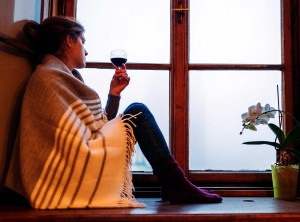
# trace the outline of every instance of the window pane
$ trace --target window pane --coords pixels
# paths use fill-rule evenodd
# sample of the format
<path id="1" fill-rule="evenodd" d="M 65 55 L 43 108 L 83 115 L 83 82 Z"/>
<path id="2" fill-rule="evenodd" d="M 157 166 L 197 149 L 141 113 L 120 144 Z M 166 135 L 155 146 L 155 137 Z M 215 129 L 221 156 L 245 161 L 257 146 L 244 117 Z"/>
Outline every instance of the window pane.
<path id="1" fill-rule="evenodd" d="M 136 0 L 78 0 L 77 7 L 77 19 L 85 26 L 86 30 L 85 36 L 87 40 L 86 44 L 86 48 L 89 54 L 87 60 L 92 61 L 110 62 L 110 52 L 112 49 L 121 48 L 126 50 L 128 54 L 128 62 L 137 63 L 169 63 L 170 59 L 170 1 L 166 0 L 163 1 L 159 0 L 144 1 Z"/>
<path id="2" fill-rule="evenodd" d="M 260 101 L 263 107 L 268 102 L 272 107 L 277 108 L 277 84 L 281 89 L 281 72 L 277 71 L 190 71 L 190 100 L 189 105 L 190 111 L 189 132 L 190 162 L 189 164 L 190 170 L 263 170 L 270 169 L 270 165 L 275 163 L 276 158 L 274 147 L 262 145 L 258 146 L 242 145 L 243 142 L 257 140 L 275 141 L 274 135 L 266 125 L 259 125 L 257 131 L 244 130 L 243 134 L 239 135 L 242 128 L 242 123 L 241 114 L 245 113 L 251 105 L 255 105 Z M 278 119 L 276 114 L 276 118 L 269 122 L 278 123 Z"/>
<path id="3" fill-rule="evenodd" d="M 281 29 L 280 0 L 190 0 L 190 63 L 228 63 L 251 64 L 281 64 Z"/>
<path id="4" fill-rule="evenodd" d="M 152 112 L 168 144 L 169 144 L 169 88 L 167 87 L 169 84 L 169 71 L 163 71 L 127 70 L 130 76 L 130 84 L 122 93 L 122 97 L 119 110 L 119 113 L 122 113 L 128 105 L 134 102 L 141 102 L 147 105 Z M 80 71 L 84 79 L 86 84 L 97 91 L 102 101 L 103 109 L 105 106 L 111 78 L 114 71 L 107 69 L 84 69 Z M 133 162 L 132 171 L 152 171 L 152 169 L 140 151 L 138 144 L 136 144 L 136 152 L 133 157 Z M 158 79 L 160 84 L 157 84 Z"/>
<path id="5" fill-rule="evenodd" d="M 14 22 L 26 19 L 30 20 L 34 20 L 38 22 L 40 22 L 41 6 L 41 0 L 25 0 L 27 1 L 21 0 L 14 0 Z"/>

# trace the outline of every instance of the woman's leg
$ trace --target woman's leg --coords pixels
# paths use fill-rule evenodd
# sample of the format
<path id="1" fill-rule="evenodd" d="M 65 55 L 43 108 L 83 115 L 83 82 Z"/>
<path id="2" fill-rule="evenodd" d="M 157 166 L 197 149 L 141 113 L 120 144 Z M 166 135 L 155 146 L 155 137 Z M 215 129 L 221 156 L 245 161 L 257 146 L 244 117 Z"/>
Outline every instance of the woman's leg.
<path id="1" fill-rule="evenodd" d="M 153 115 L 145 105 L 141 103 L 134 103 L 129 105 L 124 112 L 124 114 L 129 114 L 133 115 L 140 114 L 133 118 L 129 119 L 136 125 L 131 128 L 133 128 L 134 134 L 144 155 L 151 165 L 152 165 L 164 158 L 171 156 L 171 153 L 161 131 L 156 122 Z"/>
<path id="2" fill-rule="evenodd" d="M 134 134 L 144 155 L 149 162 L 153 169 L 153 173 L 157 176 L 162 186 L 162 198 L 168 200 L 172 203 L 210 203 L 221 202 L 222 198 L 218 195 L 206 190 L 197 187 L 188 181 L 183 171 L 177 162 L 173 157 L 159 128 L 150 110 L 142 103 L 132 103 L 124 112 L 124 114 L 138 115 L 134 118 L 129 119 L 134 123 L 133 130 Z M 129 120 L 128 123 L 132 124 Z"/>

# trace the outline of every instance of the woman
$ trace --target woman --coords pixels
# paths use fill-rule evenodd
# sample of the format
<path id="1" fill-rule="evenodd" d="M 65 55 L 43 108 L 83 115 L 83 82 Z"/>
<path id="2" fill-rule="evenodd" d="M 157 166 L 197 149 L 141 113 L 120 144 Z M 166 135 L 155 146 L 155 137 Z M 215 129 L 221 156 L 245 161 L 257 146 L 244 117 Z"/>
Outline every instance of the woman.
<path id="1" fill-rule="evenodd" d="M 96 92 L 84 84 L 83 80 L 76 70 L 85 67 L 85 58 L 88 54 L 84 47 L 85 40 L 83 26 L 71 18 L 57 16 L 46 19 L 41 25 L 31 21 L 24 25 L 24 33 L 31 47 L 41 59 L 27 86 L 23 101 L 19 135 L 14 151 L 6 181 L 6 186 L 18 192 L 27 198 L 32 207 L 42 209 L 97 207 L 143 207 L 135 199 L 132 193 L 131 173 L 128 169 L 131 159 L 134 143 L 138 142 L 143 153 L 151 165 L 154 172 L 161 184 L 162 199 L 175 203 L 215 203 L 223 201 L 220 196 L 209 191 L 198 188 L 189 182 L 181 168 L 173 157 L 153 116 L 144 104 L 134 103 L 129 106 L 122 115 L 117 116 L 121 92 L 128 86 L 130 80 L 124 64 L 121 68 L 116 67 L 115 72 L 111 81 L 107 103 L 103 111 L 101 102 Z"/>

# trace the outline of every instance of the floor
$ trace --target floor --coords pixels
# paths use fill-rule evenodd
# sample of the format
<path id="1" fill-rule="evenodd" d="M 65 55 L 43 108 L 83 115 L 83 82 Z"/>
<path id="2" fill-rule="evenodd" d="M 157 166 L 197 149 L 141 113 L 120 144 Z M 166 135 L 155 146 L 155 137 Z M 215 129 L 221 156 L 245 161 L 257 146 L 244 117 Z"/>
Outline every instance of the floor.
<path id="1" fill-rule="evenodd" d="M 230 221 L 288 221 L 300 221 L 300 199 L 293 201 L 289 201 L 277 200 L 273 198 L 267 197 L 244 198 L 240 197 L 225 197 L 222 203 L 218 204 L 196 204 L 172 205 L 166 202 L 160 202 L 158 198 L 138 198 L 138 201 L 144 203 L 147 207 L 139 209 L 92 209 L 70 210 L 34 210 L 27 207 L 15 206 L 0 206 L 0 221 L 6 222 L 13 221 L 61 221 L 65 222 L 70 221 L 82 221 L 86 222 L 93 221 L 142 221 L 144 222 L 153 221 L 219 221 L 223 222 Z"/>

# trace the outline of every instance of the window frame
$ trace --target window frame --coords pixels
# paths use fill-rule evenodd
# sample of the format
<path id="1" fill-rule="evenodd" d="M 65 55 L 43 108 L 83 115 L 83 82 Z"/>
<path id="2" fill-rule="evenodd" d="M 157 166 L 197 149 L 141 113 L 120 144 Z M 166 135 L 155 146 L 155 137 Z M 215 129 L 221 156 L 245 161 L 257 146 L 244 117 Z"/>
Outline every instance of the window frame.
<path id="1" fill-rule="evenodd" d="M 282 63 L 278 65 L 254 64 L 241 64 L 237 65 L 231 64 L 189 64 L 188 58 L 189 20 L 188 11 L 182 11 L 180 15 L 177 11 L 172 11 L 171 16 L 171 64 L 149 64 L 127 63 L 127 69 L 158 70 L 168 70 L 170 73 L 170 146 L 173 154 L 191 181 L 197 185 L 219 191 L 220 195 L 235 196 L 272 196 L 272 183 L 271 172 L 265 171 L 253 171 L 249 172 L 241 171 L 208 172 L 204 171 L 188 171 L 189 162 L 188 160 L 189 154 L 188 149 L 181 149 L 189 146 L 188 135 L 188 113 L 189 109 L 188 104 L 188 72 L 191 70 L 278 70 L 282 72 L 283 105 L 283 109 L 292 114 L 294 110 L 299 110 L 299 104 L 293 98 L 293 86 L 292 53 L 292 22 L 291 16 L 292 10 L 291 6 L 299 6 L 296 0 L 281 0 L 282 52 Z M 153 193 L 157 193 L 157 190 L 149 187 L 157 187 L 158 183 L 152 173 L 142 173 L 133 173 L 134 182 L 138 191 L 142 191 L 143 195 Z M 76 17 L 76 8 L 77 0 L 44 0 L 52 3 L 51 6 L 55 5 L 57 8 L 54 14 Z M 189 0 L 170 0 L 170 9 L 175 8 L 189 8 Z M 87 68 L 112 68 L 112 63 L 105 63 L 87 62 Z M 284 130 L 290 130 L 294 124 L 292 120 L 287 120 L 284 124 Z M 181 23 L 177 21 L 181 15 Z M 44 7 L 48 7 L 45 3 Z M 293 39 L 295 43 L 294 35 Z"/>

